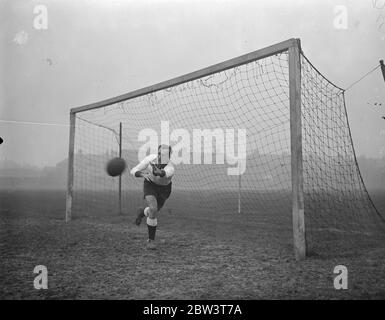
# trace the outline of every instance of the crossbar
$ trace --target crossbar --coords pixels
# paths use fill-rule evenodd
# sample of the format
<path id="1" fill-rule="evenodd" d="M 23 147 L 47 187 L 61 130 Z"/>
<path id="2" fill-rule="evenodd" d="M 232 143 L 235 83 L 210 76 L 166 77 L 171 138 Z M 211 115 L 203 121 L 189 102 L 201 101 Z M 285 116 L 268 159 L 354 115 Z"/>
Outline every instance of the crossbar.
<path id="1" fill-rule="evenodd" d="M 140 89 L 121 95 L 94 103 L 71 109 L 70 113 L 77 113 L 100 108 L 127 100 L 142 96 L 154 92 L 165 89 L 188 82 L 223 71 L 245 64 L 287 51 L 290 48 L 296 45 L 297 39 L 292 38 L 292 39 L 287 40 L 259 50 L 213 65 L 187 74 Z"/>

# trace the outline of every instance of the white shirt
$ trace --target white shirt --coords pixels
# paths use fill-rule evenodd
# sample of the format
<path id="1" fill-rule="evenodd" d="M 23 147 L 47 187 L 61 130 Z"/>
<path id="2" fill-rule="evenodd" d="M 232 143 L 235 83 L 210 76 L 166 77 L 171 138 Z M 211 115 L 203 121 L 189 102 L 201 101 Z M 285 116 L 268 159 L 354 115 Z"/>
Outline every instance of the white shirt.
<path id="1" fill-rule="evenodd" d="M 170 160 L 168 163 L 163 169 L 165 171 L 165 175 L 164 177 L 156 176 L 153 174 L 153 170 L 151 164 L 157 164 L 157 159 L 158 155 L 156 154 L 151 154 L 143 159 L 140 163 L 131 170 L 130 172 L 135 178 L 135 173 L 139 171 L 149 173 L 148 181 L 149 180 L 158 185 L 168 185 L 171 181 L 172 176 L 173 178 L 174 172 L 174 166 Z"/>

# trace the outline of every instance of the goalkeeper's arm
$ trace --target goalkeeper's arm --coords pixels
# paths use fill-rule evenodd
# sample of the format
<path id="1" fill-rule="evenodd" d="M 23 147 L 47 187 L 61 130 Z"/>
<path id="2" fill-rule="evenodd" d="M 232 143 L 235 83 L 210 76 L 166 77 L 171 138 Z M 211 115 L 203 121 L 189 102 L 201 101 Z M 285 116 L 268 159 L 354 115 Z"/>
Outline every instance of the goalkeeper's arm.
<path id="1" fill-rule="evenodd" d="M 146 157 L 136 166 L 130 171 L 131 175 L 138 178 L 139 177 L 146 177 L 148 174 L 141 171 L 144 170 L 149 166 L 150 160 L 148 157 Z"/>
<path id="2" fill-rule="evenodd" d="M 134 176 L 138 178 L 143 177 L 147 176 L 146 175 L 146 173 L 140 171 L 136 171 L 134 175 Z"/>

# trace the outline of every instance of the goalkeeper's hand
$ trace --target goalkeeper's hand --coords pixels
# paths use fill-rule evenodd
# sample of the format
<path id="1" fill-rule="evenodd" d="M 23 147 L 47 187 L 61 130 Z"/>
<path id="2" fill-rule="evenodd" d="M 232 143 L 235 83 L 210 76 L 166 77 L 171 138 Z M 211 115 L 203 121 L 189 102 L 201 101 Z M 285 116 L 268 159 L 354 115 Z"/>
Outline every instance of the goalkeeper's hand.
<path id="1" fill-rule="evenodd" d="M 153 169 L 153 173 L 156 177 L 157 176 L 163 177 L 165 175 L 165 171 L 161 169 L 158 168 L 155 164 L 151 163 L 152 169 Z"/>
<path id="2" fill-rule="evenodd" d="M 135 173 L 135 177 L 141 177 L 147 180 L 149 180 L 149 177 L 151 175 L 147 172 L 143 172 L 139 171 Z"/>

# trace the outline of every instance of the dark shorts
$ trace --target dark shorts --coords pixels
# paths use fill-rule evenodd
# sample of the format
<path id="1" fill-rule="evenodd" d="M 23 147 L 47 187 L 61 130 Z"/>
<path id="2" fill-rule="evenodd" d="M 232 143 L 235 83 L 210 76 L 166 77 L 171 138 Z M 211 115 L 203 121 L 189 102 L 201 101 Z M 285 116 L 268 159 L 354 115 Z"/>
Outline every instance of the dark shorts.
<path id="1" fill-rule="evenodd" d="M 165 202 L 169 197 L 171 193 L 172 184 L 171 182 L 167 185 L 166 186 L 158 185 L 147 180 L 144 180 L 143 190 L 144 194 L 144 198 L 148 195 L 152 195 L 156 198 L 157 202 L 158 210 L 160 210 L 163 206 Z"/>

